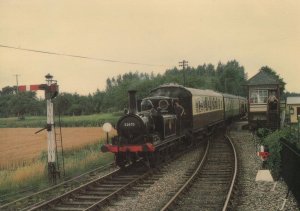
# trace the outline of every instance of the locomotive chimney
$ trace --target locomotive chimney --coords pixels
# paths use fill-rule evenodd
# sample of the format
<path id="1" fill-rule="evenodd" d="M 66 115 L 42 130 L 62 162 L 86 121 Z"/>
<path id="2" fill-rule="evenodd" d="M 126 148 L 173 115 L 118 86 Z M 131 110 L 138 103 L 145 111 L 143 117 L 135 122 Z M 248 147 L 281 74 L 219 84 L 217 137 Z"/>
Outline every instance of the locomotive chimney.
<path id="1" fill-rule="evenodd" d="M 134 90 L 130 90 L 128 91 L 129 99 L 129 113 L 132 114 L 136 113 L 137 108 L 136 93 L 138 91 Z"/>

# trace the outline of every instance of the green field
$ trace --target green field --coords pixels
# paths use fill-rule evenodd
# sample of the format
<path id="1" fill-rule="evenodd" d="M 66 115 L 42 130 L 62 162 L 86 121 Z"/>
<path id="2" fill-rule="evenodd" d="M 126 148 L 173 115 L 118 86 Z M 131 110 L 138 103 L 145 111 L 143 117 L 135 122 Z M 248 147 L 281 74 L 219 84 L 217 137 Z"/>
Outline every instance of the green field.
<path id="1" fill-rule="evenodd" d="M 102 113 L 100 114 L 87 115 L 75 116 L 62 116 L 61 119 L 61 126 L 64 127 L 93 127 L 102 126 L 104 122 L 109 122 L 114 125 L 118 119 L 121 115 L 120 113 Z M 4 118 L 0 118 L 0 128 L 14 128 L 18 127 L 27 128 L 41 128 L 45 126 L 46 124 L 46 116 L 25 116 L 25 120 L 20 120 L 16 117 Z M 58 124 L 58 117 L 55 117 L 55 123 Z"/>

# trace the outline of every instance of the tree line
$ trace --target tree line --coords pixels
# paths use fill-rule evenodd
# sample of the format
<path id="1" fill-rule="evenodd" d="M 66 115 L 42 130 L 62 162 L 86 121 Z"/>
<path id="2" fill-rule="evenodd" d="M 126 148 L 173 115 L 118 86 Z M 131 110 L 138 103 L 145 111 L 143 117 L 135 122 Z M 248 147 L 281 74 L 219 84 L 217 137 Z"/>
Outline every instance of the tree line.
<path id="1" fill-rule="evenodd" d="M 236 95 L 246 96 L 246 87 L 244 86 L 247 80 L 247 74 L 242 66 L 235 60 L 224 63 L 219 62 L 217 66 L 210 64 L 205 64 L 194 67 L 187 67 L 184 71 L 175 67 L 167 70 L 162 74 L 151 74 L 135 72 L 131 72 L 106 79 L 106 86 L 105 90 L 96 90 L 94 93 L 86 95 L 80 95 L 76 93 L 68 93 L 64 92 L 59 94 L 53 101 L 56 114 L 67 115 L 87 115 L 96 113 L 120 111 L 127 107 L 128 101 L 127 90 L 133 89 L 138 91 L 137 98 L 140 99 L 147 96 L 150 90 L 160 85 L 167 83 L 175 83 L 183 85 L 185 77 L 185 85 L 192 88 L 211 89 L 216 91 L 228 93 Z M 0 92 L 0 117 L 5 117 L 29 115 L 46 115 L 46 103 L 44 99 L 38 99 L 35 92 L 17 92 L 15 87 L 6 86 Z"/>

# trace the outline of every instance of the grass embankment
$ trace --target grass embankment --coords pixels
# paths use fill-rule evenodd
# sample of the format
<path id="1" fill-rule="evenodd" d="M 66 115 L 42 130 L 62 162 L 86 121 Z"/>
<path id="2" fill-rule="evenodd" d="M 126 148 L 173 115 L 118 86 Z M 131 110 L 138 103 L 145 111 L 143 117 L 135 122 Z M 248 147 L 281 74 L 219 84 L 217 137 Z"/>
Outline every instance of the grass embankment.
<path id="1" fill-rule="evenodd" d="M 47 172 L 47 154 L 44 150 L 36 161 L 32 163 L 29 163 L 23 166 L 18 166 L 10 169 L 0 170 L 0 201 L 4 200 L 5 201 L 12 196 L 14 198 L 19 195 L 20 198 L 23 190 L 36 190 L 44 188 L 49 185 L 48 181 Z M 113 161 L 113 155 L 110 153 L 101 153 L 99 141 L 97 143 L 89 144 L 83 147 L 71 149 L 69 149 L 64 152 L 65 164 L 65 169 L 66 177 L 70 177 L 78 175 L 89 170 L 96 166 L 104 165 L 112 161 Z"/>
<path id="2" fill-rule="evenodd" d="M 87 115 L 75 116 L 62 116 L 61 119 L 61 126 L 64 127 L 93 127 L 102 126 L 104 122 L 109 122 L 114 125 L 121 114 L 119 113 L 104 113 L 100 114 Z M 30 116 L 26 117 L 25 115 L 25 120 L 20 120 L 16 117 L 4 118 L 0 118 L 0 128 L 17 128 L 21 127 L 26 128 L 41 128 L 45 126 L 46 124 L 46 116 Z M 57 125 L 58 123 L 58 116 L 56 116 L 55 121 Z"/>

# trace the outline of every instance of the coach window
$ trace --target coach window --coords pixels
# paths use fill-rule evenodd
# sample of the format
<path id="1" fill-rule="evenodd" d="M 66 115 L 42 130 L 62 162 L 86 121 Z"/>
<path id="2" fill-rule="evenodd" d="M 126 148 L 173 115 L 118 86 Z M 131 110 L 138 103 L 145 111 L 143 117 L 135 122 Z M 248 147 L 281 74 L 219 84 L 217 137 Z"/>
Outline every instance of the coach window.
<path id="1" fill-rule="evenodd" d="M 199 107 L 199 112 L 200 114 L 203 110 L 203 104 L 201 100 L 201 98 L 198 103 L 199 103 L 198 107 L 199 105 L 198 109 Z"/>
<path id="2" fill-rule="evenodd" d="M 200 106 L 199 104 L 200 108 L 199 107 L 201 113 L 202 112 L 205 110 L 204 107 L 204 99 L 202 96 L 200 99 Z"/>
<path id="3" fill-rule="evenodd" d="M 218 109 L 217 108 L 217 98 L 215 96 L 214 101 L 214 110 Z"/>

